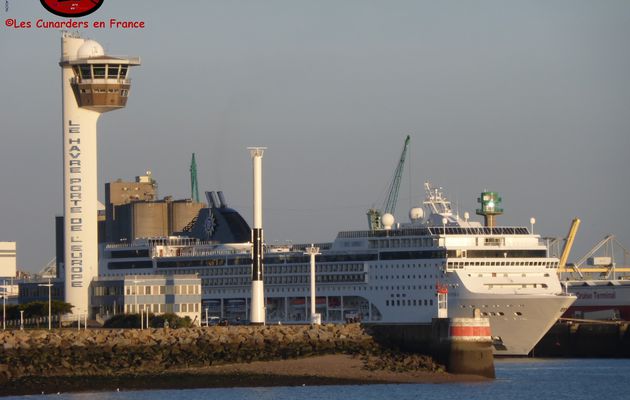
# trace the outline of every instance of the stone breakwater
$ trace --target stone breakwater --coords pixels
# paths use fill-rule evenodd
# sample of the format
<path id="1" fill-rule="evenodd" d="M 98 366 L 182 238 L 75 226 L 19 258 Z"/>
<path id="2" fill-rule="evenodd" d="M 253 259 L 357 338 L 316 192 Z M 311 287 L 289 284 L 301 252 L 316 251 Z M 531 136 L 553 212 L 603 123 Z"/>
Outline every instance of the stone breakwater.
<path id="1" fill-rule="evenodd" d="M 121 374 L 153 374 L 176 369 L 203 367 L 224 364 L 285 359 L 327 354 L 384 354 L 382 349 L 364 329 L 357 324 L 343 325 L 305 326 L 241 326 L 198 328 L 171 330 L 167 329 L 137 330 L 100 330 L 75 331 L 71 330 L 51 331 L 8 331 L 0 333 L 0 385 L 26 377 L 80 376 L 115 376 Z"/>

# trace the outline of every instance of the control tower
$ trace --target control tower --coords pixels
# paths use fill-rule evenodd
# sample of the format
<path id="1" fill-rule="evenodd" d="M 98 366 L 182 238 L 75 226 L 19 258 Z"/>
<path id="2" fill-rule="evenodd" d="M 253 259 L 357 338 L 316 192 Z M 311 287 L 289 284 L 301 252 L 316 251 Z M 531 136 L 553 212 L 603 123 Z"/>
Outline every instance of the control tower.
<path id="1" fill-rule="evenodd" d="M 95 41 L 82 38 L 76 34 L 63 32 L 61 40 L 62 98 L 64 209 L 64 253 L 65 301 L 73 305 L 73 314 L 80 315 L 89 314 L 89 285 L 98 272 L 97 185 L 97 121 L 102 113 L 125 107 L 130 89 L 129 68 L 140 64 L 139 58 L 119 58 L 106 55 L 102 46 Z"/>
<path id="2" fill-rule="evenodd" d="M 481 206 L 481 208 L 476 210 L 476 214 L 484 216 L 485 222 L 485 226 L 493 228 L 496 224 L 495 217 L 496 216 L 503 214 L 503 210 L 500 206 L 502 199 L 497 192 L 483 191 L 477 201 Z"/>

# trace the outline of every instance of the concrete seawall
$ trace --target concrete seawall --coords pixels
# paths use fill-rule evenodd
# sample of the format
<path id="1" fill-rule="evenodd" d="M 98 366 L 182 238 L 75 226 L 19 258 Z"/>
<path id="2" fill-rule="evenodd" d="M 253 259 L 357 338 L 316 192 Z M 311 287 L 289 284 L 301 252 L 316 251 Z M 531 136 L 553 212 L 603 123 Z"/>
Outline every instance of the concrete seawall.
<path id="1" fill-rule="evenodd" d="M 570 322 L 557 322 L 536 346 L 533 351 L 533 355 L 537 357 L 590 357 L 613 358 L 630 358 L 630 331 L 628 322 Z"/>
<path id="2" fill-rule="evenodd" d="M 400 325 L 373 325 L 369 327 L 369 331 L 378 343 L 385 347 L 399 349 L 403 351 L 429 355 L 439 363 L 445 365 L 447 372 L 457 374 L 471 374 L 491 378 L 495 378 L 494 361 L 489 322 L 487 318 L 459 318 L 445 319 L 434 319 L 431 324 Z M 457 325 L 463 324 L 470 325 L 472 334 L 479 336 L 470 337 L 468 333 L 456 333 L 457 329 L 452 329 Z M 482 329 L 484 333 L 475 333 L 478 329 Z"/>

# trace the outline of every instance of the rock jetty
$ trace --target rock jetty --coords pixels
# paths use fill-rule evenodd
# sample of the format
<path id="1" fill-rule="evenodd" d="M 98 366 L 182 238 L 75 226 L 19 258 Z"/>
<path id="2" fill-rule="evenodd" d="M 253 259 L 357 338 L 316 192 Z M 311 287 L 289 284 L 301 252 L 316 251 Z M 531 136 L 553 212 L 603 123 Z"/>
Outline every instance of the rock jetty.
<path id="1" fill-rule="evenodd" d="M 82 376 L 114 376 L 118 374 L 153 374 L 174 369 L 182 369 L 224 364 L 285 359 L 327 354 L 377 354 L 382 351 L 370 335 L 357 324 L 343 325 L 305 326 L 236 326 L 182 329 L 118 330 L 97 329 L 84 331 L 65 330 L 53 331 L 8 331 L 0 333 L 0 385 L 25 377 Z"/>

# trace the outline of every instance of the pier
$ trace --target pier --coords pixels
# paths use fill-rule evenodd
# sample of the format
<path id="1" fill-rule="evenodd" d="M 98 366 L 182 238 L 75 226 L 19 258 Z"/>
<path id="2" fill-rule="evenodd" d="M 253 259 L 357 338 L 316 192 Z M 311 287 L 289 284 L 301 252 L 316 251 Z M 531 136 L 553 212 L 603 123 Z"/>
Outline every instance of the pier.
<path id="1" fill-rule="evenodd" d="M 564 357 L 587 358 L 630 358 L 630 334 L 629 329 L 630 321 L 607 321 L 561 318 L 549 331 L 535 347 L 531 354 L 535 357 Z"/>

